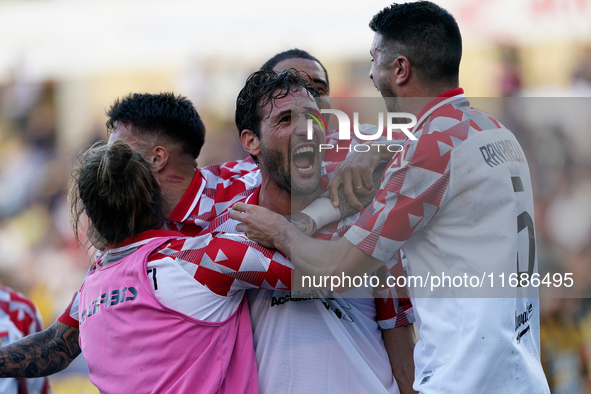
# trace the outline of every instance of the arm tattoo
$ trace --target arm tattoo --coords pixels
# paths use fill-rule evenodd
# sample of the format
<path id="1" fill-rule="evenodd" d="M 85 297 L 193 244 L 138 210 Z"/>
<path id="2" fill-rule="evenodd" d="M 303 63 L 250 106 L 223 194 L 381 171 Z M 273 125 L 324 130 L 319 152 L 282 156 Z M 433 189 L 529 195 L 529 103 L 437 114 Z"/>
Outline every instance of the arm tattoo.
<path id="1" fill-rule="evenodd" d="M 287 219 L 300 231 L 306 235 L 309 236 L 313 235 L 317 230 L 317 226 L 314 220 L 307 215 L 300 212 L 293 215 L 286 216 Z"/>
<path id="2" fill-rule="evenodd" d="M 372 193 L 366 196 L 355 195 L 359 201 L 363 206 L 363 207 L 367 207 L 373 200 L 377 192 L 381 185 L 381 180 L 383 176 L 385 170 L 388 164 L 382 161 L 375 169 L 372 175 L 372 179 L 374 187 Z M 339 192 L 338 196 L 339 200 L 339 209 L 341 213 L 341 218 L 347 217 L 360 211 L 351 206 L 347 201 L 344 195 L 344 190 L 341 184 L 339 188 Z"/>
<path id="3" fill-rule="evenodd" d="M 13 343 L 0 347 L 0 377 L 30 378 L 47 376 L 58 372 L 66 368 L 81 352 L 78 341 L 79 329 L 68 326 L 57 321 L 44 331 L 33 334 Z"/>

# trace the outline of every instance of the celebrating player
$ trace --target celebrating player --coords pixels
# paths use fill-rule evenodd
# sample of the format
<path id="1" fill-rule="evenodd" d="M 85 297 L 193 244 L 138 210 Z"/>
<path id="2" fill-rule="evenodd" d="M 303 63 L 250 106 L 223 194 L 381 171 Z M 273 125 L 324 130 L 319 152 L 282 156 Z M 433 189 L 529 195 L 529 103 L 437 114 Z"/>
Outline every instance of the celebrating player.
<path id="1" fill-rule="evenodd" d="M 375 199 L 341 240 L 333 242 L 307 238 L 292 228 L 284 218 L 260 207 L 238 203 L 232 217 L 244 223 L 237 228 L 248 233 L 250 237 L 286 252 L 300 269 L 311 275 L 352 275 L 373 270 L 403 251 L 408 259 L 409 274 L 425 278 L 433 271 L 444 272 L 451 276 L 485 272 L 492 269 L 532 274 L 536 269 L 532 192 L 529 171 L 523 152 L 513 134 L 493 118 L 478 110 L 471 108 L 458 83 L 458 78 L 462 47 L 459 29 L 453 17 L 447 11 L 428 1 L 388 6 L 375 15 L 369 26 L 376 32 L 370 51 L 373 60 L 370 77 L 386 101 L 389 111 L 416 114 L 418 121 L 412 132 L 418 141 L 408 143 L 405 149 L 391 160 Z M 415 349 L 415 390 L 426 393 L 455 392 L 495 392 L 548 393 L 549 389 L 540 363 L 539 340 L 539 300 L 520 287 L 504 292 L 504 298 L 436 298 L 425 296 L 413 299 L 419 323 L 419 341 Z M 452 297 L 457 293 L 451 290 L 446 295 Z"/>
<path id="2" fill-rule="evenodd" d="M 334 343 L 334 348 L 347 349 L 352 341 L 346 340 L 347 336 L 332 336 L 327 333 L 339 333 L 356 324 L 341 319 L 336 323 L 329 319 L 319 319 L 315 314 L 325 315 L 329 312 L 324 306 L 337 301 L 314 297 L 300 298 L 285 291 L 268 291 L 248 290 L 259 371 L 265 372 L 259 375 L 260 389 L 269 392 L 285 390 L 285 380 L 281 377 L 290 376 L 292 381 L 296 382 L 292 388 L 311 388 L 315 384 L 319 384 L 320 378 L 311 381 L 307 376 L 316 375 L 321 359 L 311 363 L 302 351 L 282 363 L 280 372 L 278 364 L 274 361 L 285 353 L 293 353 L 293 349 L 304 345 L 314 327 L 326 333 L 325 344 Z M 380 325 L 394 375 L 402 392 L 410 392 L 414 371 L 410 349 L 414 344 L 413 327 L 410 323 L 414 320 L 410 302 L 397 312 L 393 308 L 384 306 L 382 299 L 378 298 L 377 302 Z M 330 89 L 329 78 L 325 68 L 320 61 L 305 51 L 298 49 L 293 49 L 276 54 L 262 66 L 260 70 L 273 70 L 279 72 L 285 69 L 294 69 L 300 71 L 316 88 L 321 99 L 322 108 L 330 107 Z M 354 221 L 355 216 L 326 227 L 314 235 L 318 238 L 337 240 Z M 348 174 L 361 182 L 361 177 L 370 175 L 369 181 L 365 180 L 365 184 L 374 185 L 371 174 L 377 163 L 367 163 L 360 159 L 376 160 L 374 155 L 356 155 L 356 166 L 366 166 L 365 171 L 361 170 Z M 291 335 L 286 335 L 284 330 L 278 330 L 277 327 L 292 327 L 296 324 L 310 320 L 309 330 L 291 330 Z M 324 158 L 325 162 L 337 162 L 344 159 L 342 152 L 348 152 L 344 149 L 339 152 L 329 150 Z M 239 131 L 254 126 L 243 121 L 245 109 L 243 104 L 236 107 L 243 113 L 236 116 Z M 351 180 L 340 190 L 341 200 L 347 193 L 351 197 L 357 198 L 351 191 Z M 362 344 L 381 347 L 381 343 L 353 337 Z M 366 205 L 373 195 L 364 193 L 358 197 Z M 290 300 L 295 297 L 299 302 L 277 302 L 277 300 Z M 242 93 L 243 99 L 253 100 L 257 97 L 249 97 Z M 336 139 L 336 132 L 326 137 Z M 354 300 L 364 305 L 368 301 Z M 256 198 L 248 202 L 256 205 Z M 291 206 L 284 201 L 284 209 Z M 366 320 L 369 327 L 375 324 Z M 258 137 L 265 138 L 261 131 Z M 361 378 L 359 388 L 364 384 Z M 383 370 L 381 365 L 376 371 Z M 267 373 L 267 368 L 274 372 Z M 298 197 L 291 195 L 292 200 Z"/>

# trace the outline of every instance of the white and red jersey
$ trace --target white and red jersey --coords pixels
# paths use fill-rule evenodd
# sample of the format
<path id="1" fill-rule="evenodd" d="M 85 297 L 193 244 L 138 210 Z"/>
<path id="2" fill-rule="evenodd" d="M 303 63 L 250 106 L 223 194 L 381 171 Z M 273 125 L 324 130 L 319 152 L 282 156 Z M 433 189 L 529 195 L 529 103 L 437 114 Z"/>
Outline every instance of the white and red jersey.
<path id="1" fill-rule="evenodd" d="M 285 289 L 290 287 L 292 266 L 288 259 L 277 251 L 270 251 L 243 236 L 235 234 L 207 233 L 194 237 L 184 237 L 182 233 L 163 230 L 150 230 L 128 239 L 121 245 L 109 249 L 101 258 L 99 265 L 105 267 L 117 262 L 133 253 L 139 248 L 157 237 L 174 235 L 180 237 L 169 241 L 150 253 L 147 262 L 147 272 L 157 299 L 170 308 L 202 321 L 219 322 L 224 320 L 232 314 L 241 303 L 244 290 L 254 288 Z"/>
<path id="2" fill-rule="evenodd" d="M 25 295 L 10 288 L 0 285 L 0 345 L 5 345 L 19 340 L 26 336 L 43 330 L 43 326 L 41 318 L 38 311 L 34 305 Z M 26 379 L 4 378 L 0 380 L 0 393 L 7 394 L 46 394 L 51 392 L 47 378 L 32 378 Z"/>
<path id="3" fill-rule="evenodd" d="M 359 288 L 340 294 L 320 289 L 295 292 L 280 290 L 247 290 L 259 373 L 259 389 L 261 393 L 291 392 L 398 393 L 398 387 L 391 370 L 391 365 L 383 343 L 380 327 L 391 328 L 413 323 L 414 319 L 413 309 L 409 300 L 394 298 L 386 291 L 374 300 L 371 288 Z M 319 230 L 313 237 L 329 240 L 339 239 L 355 221 L 356 215 L 331 224 Z M 236 221 L 229 218 L 229 214 L 225 214 L 213 220 L 207 232 L 235 232 Z M 240 245 L 224 245 L 223 254 L 233 253 L 236 247 L 242 247 L 243 238 L 237 235 L 236 240 Z M 263 250 L 259 247 L 245 252 L 245 263 Z M 259 190 L 244 201 L 249 204 L 257 204 Z M 392 274 L 398 275 L 403 268 L 393 260 Z M 271 263 L 284 257 L 279 251 L 269 256 Z M 273 286 L 262 286 L 269 289 Z"/>
<path id="4" fill-rule="evenodd" d="M 171 230 L 181 232 L 187 236 L 193 236 L 198 234 L 206 228 L 211 220 L 222 213 L 236 201 L 251 194 L 261 182 L 260 172 L 251 157 L 238 161 L 198 168 L 191 184 L 169 217 L 169 226 Z"/>
<path id="5" fill-rule="evenodd" d="M 501 273 L 536 272 L 533 200 L 529 170 L 523 151 L 512 133 L 493 118 L 479 110 L 471 108 L 461 89 L 455 89 L 430 102 L 423 110 L 413 131 L 418 140 L 407 144 L 404 151 L 391 160 L 375 199 L 345 236 L 355 246 L 379 260 L 387 261 L 402 250 L 408 260 L 409 275 L 424 278 L 435 275 L 482 277 L 493 272 L 496 281 Z M 419 340 L 414 353 L 416 369 L 414 389 L 423 393 L 466 393 L 470 392 L 521 393 L 548 393 L 549 389 L 540 363 L 539 326 L 539 299 L 519 288 L 505 288 L 498 298 L 488 293 L 489 298 L 476 298 L 476 290 L 453 287 L 450 281 L 446 288 L 431 296 L 421 288 L 410 288 L 419 329 Z M 497 281 L 494 291 L 502 285 Z"/>

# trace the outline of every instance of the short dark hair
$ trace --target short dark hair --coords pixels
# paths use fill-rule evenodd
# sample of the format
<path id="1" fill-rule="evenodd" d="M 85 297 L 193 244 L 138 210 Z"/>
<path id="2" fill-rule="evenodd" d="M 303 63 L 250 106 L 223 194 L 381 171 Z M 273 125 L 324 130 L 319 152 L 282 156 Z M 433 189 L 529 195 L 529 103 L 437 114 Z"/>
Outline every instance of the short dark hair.
<path id="1" fill-rule="evenodd" d="M 278 72 L 266 69 L 255 72 L 249 76 L 236 101 L 235 122 L 240 136 L 242 131 L 247 129 L 252 131 L 256 136 L 260 138 L 260 127 L 262 119 L 262 109 L 271 102 L 285 97 L 293 92 L 301 89 L 305 89 L 311 97 L 318 97 L 318 93 L 314 86 L 295 69 L 289 69 Z"/>
<path id="2" fill-rule="evenodd" d="M 90 220 L 85 239 L 100 250 L 110 244 L 116 244 L 127 238 L 148 230 L 159 228 L 167 221 L 162 209 L 162 194 L 151 163 L 124 141 L 118 140 L 111 144 L 97 143 L 80 155 L 73 170 L 69 193 L 69 200 L 74 231 L 78 242 L 81 217 L 85 214 Z"/>
<path id="3" fill-rule="evenodd" d="M 198 113 L 191 102 L 185 96 L 176 96 L 172 93 L 148 94 L 133 93 L 120 100 L 116 100 L 107 113 L 109 120 L 105 123 L 109 132 L 115 127 L 116 122 L 122 122 L 130 127 L 132 133 L 137 135 L 148 134 L 167 137 L 176 142 L 181 143 L 185 152 L 197 158 L 204 143 L 205 133 L 205 127 Z"/>
<path id="4" fill-rule="evenodd" d="M 453 16 L 445 9 L 429 1 L 420 1 L 404 4 L 393 4 L 383 9 L 373 17 L 369 25 L 372 30 L 382 36 L 390 44 L 398 47 L 386 56 L 388 62 L 394 61 L 395 56 L 403 55 L 408 58 L 419 79 L 426 83 L 433 82 L 445 82 L 458 83 L 459 68 L 462 54 L 462 41 L 459 28 Z"/>
<path id="5" fill-rule="evenodd" d="M 326 69 L 322 63 L 316 58 L 310 54 L 306 51 L 296 48 L 278 53 L 265 62 L 259 70 L 271 70 L 280 62 L 284 60 L 296 58 L 311 60 L 316 62 L 320 65 L 324 72 L 326 77 L 327 88 L 330 87 L 328 74 Z"/>

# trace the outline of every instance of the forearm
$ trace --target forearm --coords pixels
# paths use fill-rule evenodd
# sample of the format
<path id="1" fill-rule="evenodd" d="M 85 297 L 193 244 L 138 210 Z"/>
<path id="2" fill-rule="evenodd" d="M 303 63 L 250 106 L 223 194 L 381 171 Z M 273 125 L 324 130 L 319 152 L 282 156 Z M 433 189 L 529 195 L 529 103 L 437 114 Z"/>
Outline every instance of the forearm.
<path id="1" fill-rule="evenodd" d="M 335 241 L 330 241 L 315 239 L 306 236 L 292 227 L 287 222 L 277 228 L 274 238 L 275 247 L 283 252 L 290 258 L 292 263 L 306 275 L 321 276 L 339 276 L 344 273 L 346 275 L 360 275 L 374 271 L 384 263 L 368 255 L 353 245 L 345 238 Z"/>
<path id="2" fill-rule="evenodd" d="M 16 342 L 0 347 L 0 377 L 29 378 L 47 376 L 58 372 L 66 368 L 81 352 L 78 341 L 79 330 L 56 321 L 48 328 L 41 332 L 30 335 Z"/>
<path id="3" fill-rule="evenodd" d="M 248 238 L 268 248 L 276 248 L 285 254 L 297 268 L 307 275 L 350 275 L 361 275 L 373 272 L 385 263 L 377 260 L 352 244 L 345 238 L 335 241 L 320 240 L 311 238 L 298 231 L 286 218 L 265 208 L 236 202 L 229 217 L 240 222 L 235 230 L 245 232 Z"/>
<path id="4" fill-rule="evenodd" d="M 414 377 L 414 364 L 413 353 L 416 342 L 416 338 L 413 324 L 409 324 L 404 326 L 382 331 L 385 346 L 389 356 L 393 375 L 394 375 L 397 381 L 401 394 L 416 393 L 412 388 Z"/>
<path id="5" fill-rule="evenodd" d="M 314 219 L 304 213 L 300 212 L 293 215 L 286 216 L 287 220 L 300 231 L 306 235 L 310 236 L 314 234 L 317 230 L 317 225 Z"/>

